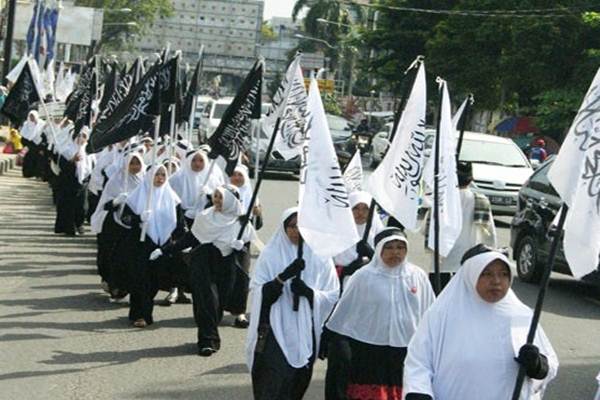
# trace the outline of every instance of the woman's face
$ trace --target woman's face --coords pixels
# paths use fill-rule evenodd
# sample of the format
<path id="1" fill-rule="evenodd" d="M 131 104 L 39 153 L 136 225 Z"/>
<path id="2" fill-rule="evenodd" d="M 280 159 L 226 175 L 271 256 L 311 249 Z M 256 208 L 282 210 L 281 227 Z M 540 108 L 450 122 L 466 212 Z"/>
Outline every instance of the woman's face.
<path id="1" fill-rule="evenodd" d="M 203 170 L 205 166 L 204 158 L 199 154 L 196 154 L 193 158 L 191 162 L 191 167 L 192 171 L 197 172 L 199 172 Z"/>
<path id="2" fill-rule="evenodd" d="M 37 122 L 37 118 L 36 118 L 35 114 L 31 113 L 30 115 L 29 113 L 29 121 L 34 122 L 34 123 Z"/>
<path id="3" fill-rule="evenodd" d="M 214 207 L 216 211 L 221 212 L 223 208 L 223 195 L 219 190 L 215 190 L 212 196 L 212 202 Z"/>
<path id="4" fill-rule="evenodd" d="M 384 244 L 381 254 L 381 259 L 385 265 L 391 268 L 395 267 L 404 261 L 406 257 L 407 253 L 407 247 L 405 242 L 400 240 L 392 240 Z"/>
<path id="5" fill-rule="evenodd" d="M 354 220 L 357 225 L 361 225 L 366 224 L 368 217 L 369 212 L 369 208 L 366 204 L 362 203 L 360 203 L 355 206 L 352 209 Z"/>
<path id="6" fill-rule="evenodd" d="M 244 185 L 245 181 L 244 175 L 240 172 L 235 170 L 230 178 L 231 185 L 232 184 L 239 188 L 240 187 L 242 187 Z"/>
<path id="7" fill-rule="evenodd" d="M 130 174 L 135 175 L 137 174 L 141 171 L 142 167 L 140 160 L 136 157 L 133 157 L 130 161 L 128 169 Z"/>
<path id="8" fill-rule="evenodd" d="M 485 267 L 478 279 L 476 286 L 476 291 L 482 299 L 489 303 L 496 303 L 505 297 L 510 287 L 511 274 L 507 265 L 502 260 L 494 260 Z"/>
<path id="9" fill-rule="evenodd" d="M 300 241 L 300 233 L 297 226 L 297 215 L 291 217 L 286 227 L 285 228 L 285 232 L 290 241 L 295 245 L 298 245 Z"/>
<path id="10" fill-rule="evenodd" d="M 160 168 L 156 173 L 154 176 L 153 183 L 155 187 L 161 187 L 166 181 L 166 172 L 164 168 Z"/>

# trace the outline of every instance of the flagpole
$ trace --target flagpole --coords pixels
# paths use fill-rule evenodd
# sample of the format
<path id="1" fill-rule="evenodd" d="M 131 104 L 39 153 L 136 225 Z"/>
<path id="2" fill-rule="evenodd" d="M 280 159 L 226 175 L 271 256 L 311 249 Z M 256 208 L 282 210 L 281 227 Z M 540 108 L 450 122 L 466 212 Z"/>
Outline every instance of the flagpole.
<path id="1" fill-rule="evenodd" d="M 256 123 L 255 130 L 256 150 L 255 155 L 256 153 L 255 160 L 255 166 L 254 170 L 255 174 L 255 185 L 258 180 L 258 174 L 260 163 L 259 164 L 260 158 L 259 160 L 260 150 L 260 130 L 261 128 Z"/>
<path id="2" fill-rule="evenodd" d="M 152 153 L 152 162 L 151 166 L 154 166 L 157 156 L 157 144 L 160 128 L 160 124 L 161 116 L 162 115 L 158 114 L 155 119 L 154 142 Z M 145 211 L 149 210 L 151 205 L 154 184 L 153 179 L 150 179 L 149 191 L 146 204 Z M 147 228 L 147 221 L 144 221 L 142 227 L 140 237 L 140 242 L 144 242 L 146 234 Z"/>
<path id="3" fill-rule="evenodd" d="M 400 103 L 395 114 L 393 126 L 390 134 L 388 150 L 395 136 L 399 123 L 407 102 L 410 90 L 414 85 L 419 67 L 424 60 L 424 56 L 419 55 L 413 62 L 404 73 L 401 85 L 402 87 L 402 95 Z M 365 230 L 363 236 L 362 241 L 366 243 L 368 238 L 374 216 L 375 208 L 376 204 L 375 199 L 372 199 L 369 209 Z M 411 80 L 412 85 L 407 85 L 407 77 L 410 72 L 415 73 Z"/>
<path id="4" fill-rule="evenodd" d="M 473 94 L 468 94 L 467 101 L 465 105 L 465 109 L 463 110 L 463 114 L 461 117 L 461 126 L 459 135 L 457 143 L 456 154 L 456 161 L 458 165 L 458 163 L 462 146 L 464 134 L 471 107 L 474 101 L 474 98 Z"/>
<path id="5" fill-rule="evenodd" d="M 551 246 L 546 267 L 543 273 L 540 284 L 540 288 L 537 299 L 527 338 L 527 344 L 533 344 L 541 315 L 546 292 L 548 285 L 551 273 L 554 267 L 556 256 L 560 242 L 563 236 L 563 230 L 568 210 L 566 202 L 561 209 L 558 224 L 553 234 L 554 236 Z M 519 400 L 521 391 L 526 375 L 524 367 L 520 363 L 519 371 L 511 400 Z"/>
<path id="6" fill-rule="evenodd" d="M 170 120 L 170 140 L 168 152 L 168 159 L 169 157 L 168 166 L 168 170 L 169 176 L 172 175 L 172 169 L 171 160 L 173 156 L 173 151 L 175 146 L 176 140 L 176 134 L 175 130 L 176 120 L 176 105 L 174 102 L 170 107 L 171 111 Z"/>
<path id="7" fill-rule="evenodd" d="M 439 258 L 439 181 L 440 147 L 440 136 L 441 110 L 443 98 L 443 83 L 438 90 L 439 97 L 437 121 L 435 141 L 434 144 L 434 191 L 433 212 L 434 246 L 434 258 L 433 262 L 434 266 L 434 291 L 437 296 L 441 291 L 441 284 Z"/>
<path id="8" fill-rule="evenodd" d="M 299 238 L 297 255 L 297 259 L 300 260 L 303 258 L 303 253 L 304 241 L 302 237 L 299 232 Z M 297 312 L 299 309 L 299 295 L 295 294 L 294 293 L 293 300 L 293 311 Z M 300 272 L 299 270 L 294 279 L 301 279 L 301 270 Z"/>

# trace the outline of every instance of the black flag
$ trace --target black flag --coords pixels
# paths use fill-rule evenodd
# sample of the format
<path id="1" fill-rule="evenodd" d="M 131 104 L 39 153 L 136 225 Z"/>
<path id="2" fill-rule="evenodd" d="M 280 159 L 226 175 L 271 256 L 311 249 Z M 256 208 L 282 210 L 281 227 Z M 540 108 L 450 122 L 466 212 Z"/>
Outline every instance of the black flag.
<path id="1" fill-rule="evenodd" d="M 88 83 L 86 90 L 82 92 L 82 94 L 78 102 L 78 109 L 74 123 L 74 128 L 75 134 L 79 134 L 80 130 L 86 125 L 91 127 L 92 109 L 92 104 L 95 99 L 97 86 L 97 76 L 94 72 L 91 79 Z"/>
<path id="2" fill-rule="evenodd" d="M 103 121 L 112 115 L 116 108 L 126 97 L 134 84 L 134 75 L 127 74 L 119 79 L 117 85 L 110 96 L 109 100 L 103 108 L 100 108 L 100 113 L 96 121 L 97 124 Z"/>
<path id="3" fill-rule="evenodd" d="M 40 101 L 39 94 L 34 81 L 30 68 L 29 63 L 26 63 L 19 76 L 15 84 L 7 96 L 0 112 L 7 117 L 8 117 L 14 126 L 20 126 L 26 119 L 32 104 Z"/>
<path id="4" fill-rule="evenodd" d="M 87 64 L 84 68 L 83 72 L 80 75 L 77 85 L 68 97 L 65 102 L 65 107 L 64 116 L 73 121 L 76 120 L 79 108 L 79 103 L 83 94 L 89 87 L 89 83 L 92 79 L 92 76 L 94 72 L 93 64 Z"/>
<path id="5" fill-rule="evenodd" d="M 234 169 L 238 162 L 239 156 L 245 151 L 245 137 L 249 135 L 251 127 L 251 119 L 259 119 L 261 114 L 261 102 L 263 71 L 263 61 L 257 61 L 254 65 L 242 84 L 231 105 L 227 108 L 219 125 L 214 133 L 209 139 L 209 143 L 211 150 L 209 157 L 215 160 L 218 156 L 222 156 L 227 162 L 226 171 L 228 175 L 232 174 Z"/>
<path id="6" fill-rule="evenodd" d="M 148 132 L 153 128 L 154 116 L 151 107 L 155 93 L 159 93 L 154 86 L 159 85 L 159 74 L 161 69 L 161 65 L 154 65 L 138 84 L 133 87 L 123 101 L 118 104 L 110 115 L 102 121 L 96 124 L 89 141 L 87 148 L 87 153 L 94 153 L 99 151 L 106 146 L 132 137 L 140 133 Z"/>
<path id="7" fill-rule="evenodd" d="M 198 60 L 197 64 L 188 87 L 185 97 L 182 113 L 183 118 L 186 120 L 189 118 L 192 112 L 193 102 L 194 98 L 199 95 L 200 87 L 200 83 L 199 81 L 202 67 L 201 60 Z"/>
<path id="8" fill-rule="evenodd" d="M 108 76 L 106 76 L 104 85 L 103 94 L 99 104 L 99 110 L 103 110 L 106 106 L 117 86 L 120 79 L 120 73 L 117 64 L 113 63 L 111 67 L 111 71 L 109 72 Z"/>

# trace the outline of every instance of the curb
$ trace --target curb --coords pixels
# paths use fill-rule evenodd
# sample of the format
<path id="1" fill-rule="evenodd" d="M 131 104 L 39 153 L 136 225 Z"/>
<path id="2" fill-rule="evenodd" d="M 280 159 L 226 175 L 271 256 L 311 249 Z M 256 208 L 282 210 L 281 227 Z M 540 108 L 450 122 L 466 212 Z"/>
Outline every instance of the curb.
<path id="1" fill-rule="evenodd" d="M 15 168 L 16 164 L 15 160 L 16 158 L 15 156 L 11 156 L 2 154 L 0 154 L 0 175 L 4 175 L 5 174 L 9 171 Z"/>

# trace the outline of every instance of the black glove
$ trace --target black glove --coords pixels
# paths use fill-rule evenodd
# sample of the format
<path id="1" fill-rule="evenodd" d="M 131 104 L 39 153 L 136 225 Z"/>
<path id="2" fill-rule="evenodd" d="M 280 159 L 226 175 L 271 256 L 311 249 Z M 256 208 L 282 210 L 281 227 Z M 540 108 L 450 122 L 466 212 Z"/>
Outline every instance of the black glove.
<path id="1" fill-rule="evenodd" d="M 293 294 L 307 298 L 312 305 L 314 291 L 300 278 L 296 278 L 293 279 L 290 287 Z"/>
<path id="2" fill-rule="evenodd" d="M 546 357 L 540 353 L 538 348 L 532 344 L 524 344 L 519 351 L 519 355 L 515 360 L 525 368 L 527 376 L 536 379 L 544 379 L 548 372 L 548 365 Z"/>
<path id="3" fill-rule="evenodd" d="M 326 359 L 328 355 L 328 347 L 330 338 L 332 334 L 333 333 L 324 326 L 322 332 L 320 339 L 320 342 L 318 358 L 322 360 Z"/>
<path id="4" fill-rule="evenodd" d="M 239 221 L 241 225 L 245 225 L 243 224 L 248 220 L 245 214 L 243 215 L 242 215 L 238 217 L 238 221 Z"/>
<path id="5" fill-rule="evenodd" d="M 431 396 L 427 394 L 417 393 L 408 393 L 405 398 L 405 400 L 433 400 Z"/>
<path id="6" fill-rule="evenodd" d="M 103 209 L 108 212 L 110 212 L 114 209 L 112 201 L 109 201 L 105 203 Z"/>
<path id="7" fill-rule="evenodd" d="M 366 257 L 370 259 L 372 259 L 374 252 L 373 248 L 368 244 L 368 242 L 362 240 L 358 242 L 356 246 L 356 250 L 359 256 L 359 258 Z"/>
<path id="8" fill-rule="evenodd" d="M 278 276 L 280 280 L 285 281 L 294 277 L 305 268 L 305 264 L 303 259 L 296 259 L 281 273 Z"/>
<path id="9" fill-rule="evenodd" d="M 348 265 L 342 268 L 342 277 L 350 276 L 364 265 L 361 255 L 359 257 Z"/>

